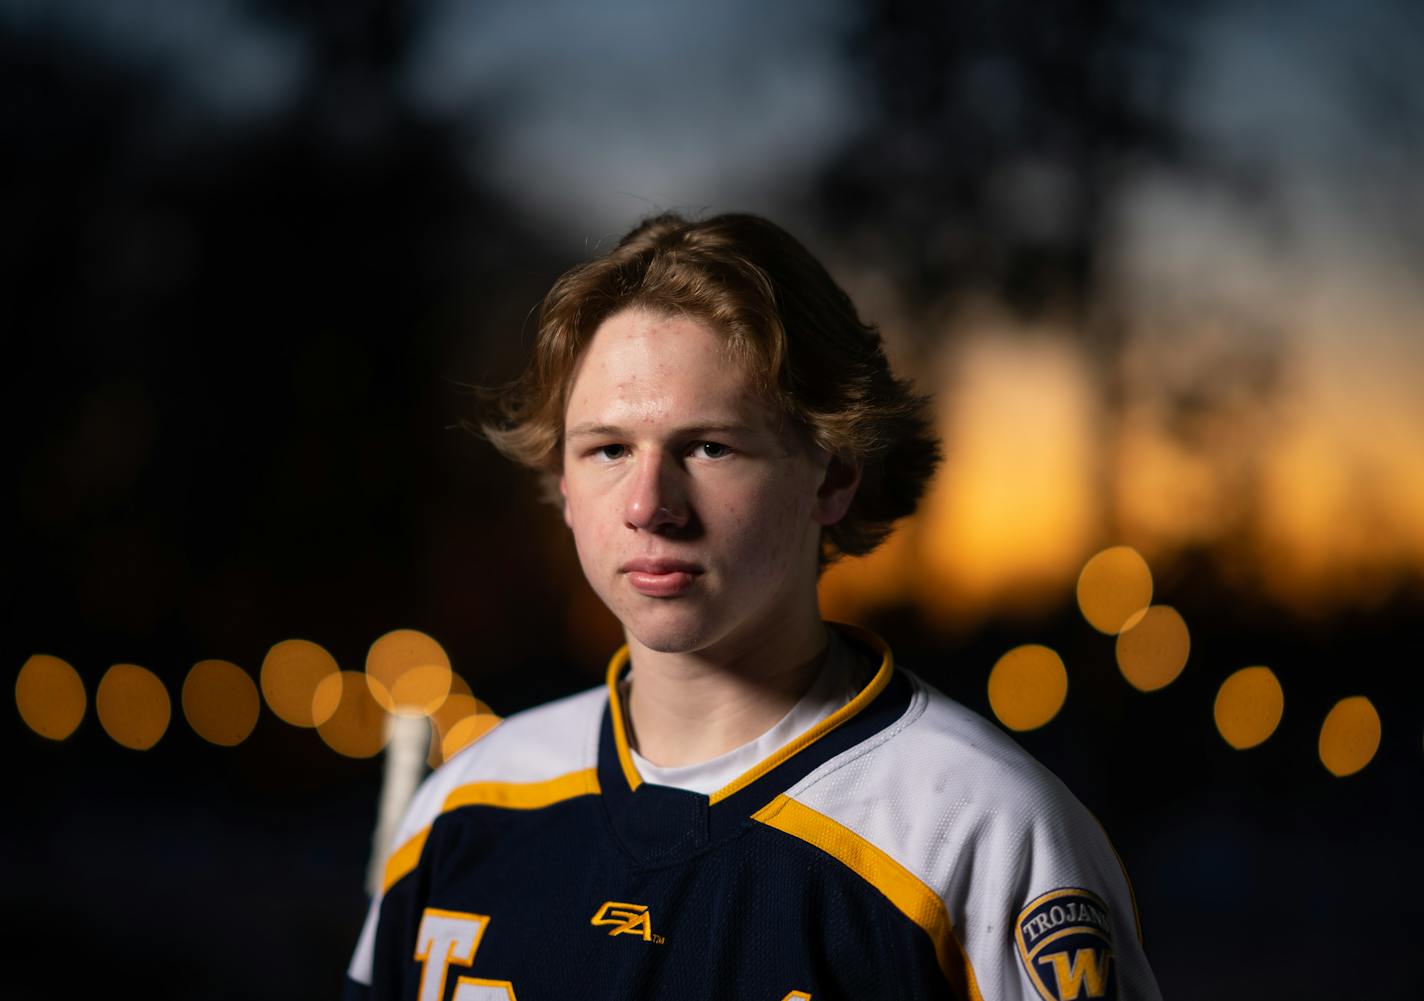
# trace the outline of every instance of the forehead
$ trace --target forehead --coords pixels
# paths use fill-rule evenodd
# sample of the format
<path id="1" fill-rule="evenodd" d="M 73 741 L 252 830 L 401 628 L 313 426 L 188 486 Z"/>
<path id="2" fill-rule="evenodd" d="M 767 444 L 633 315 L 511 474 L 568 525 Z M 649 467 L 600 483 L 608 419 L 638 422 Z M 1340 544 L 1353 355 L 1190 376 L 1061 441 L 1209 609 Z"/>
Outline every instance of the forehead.
<path id="1" fill-rule="evenodd" d="M 773 420 L 773 410 L 755 387 L 746 367 L 729 349 L 726 336 L 709 324 L 696 318 L 632 309 L 613 314 L 598 327 L 573 371 L 565 409 L 565 426 L 571 429 L 585 420 L 613 424 L 674 420 L 736 420 L 764 425 Z"/>

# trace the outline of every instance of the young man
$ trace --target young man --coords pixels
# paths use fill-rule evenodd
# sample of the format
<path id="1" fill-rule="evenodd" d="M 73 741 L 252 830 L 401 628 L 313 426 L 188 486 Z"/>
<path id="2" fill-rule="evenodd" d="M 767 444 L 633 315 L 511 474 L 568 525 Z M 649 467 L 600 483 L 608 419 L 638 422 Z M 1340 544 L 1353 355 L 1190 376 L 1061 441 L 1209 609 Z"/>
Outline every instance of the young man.
<path id="1" fill-rule="evenodd" d="M 870 551 L 915 504 L 939 456 L 919 398 L 891 375 L 877 336 L 817 261 L 783 230 L 755 216 L 729 215 L 692 223 L 668 214 L 643 223 L 609 253 L 564 275 L 543 302 L 533 363 L 484 431 L 501 450 L 547 475 L 590 584 L 622 623 L 628 644 L 613 657 L 606 686 L 511 717 L 428 778 L 408 811 L 348 972 L 352 998 L 489 999 L 983 999 L 1156 998 L 1125 876 L 1100 827 L 1070 793 L 1001 731 L 895 666 L 887 644 L 864 630 L 822 622 L 815 587 L 825 560 Z"/>

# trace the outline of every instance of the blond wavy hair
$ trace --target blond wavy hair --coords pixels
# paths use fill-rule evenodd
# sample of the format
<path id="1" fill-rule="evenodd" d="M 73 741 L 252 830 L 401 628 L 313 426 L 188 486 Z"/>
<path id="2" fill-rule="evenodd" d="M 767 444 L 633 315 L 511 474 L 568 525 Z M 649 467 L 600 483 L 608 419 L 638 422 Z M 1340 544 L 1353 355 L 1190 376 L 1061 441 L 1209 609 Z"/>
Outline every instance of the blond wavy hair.
<path id="1" fill-rule="evenodd" d="M 725 214 L 694 222 L 668 212 L 645 220 L 604 255 L 574 267 L 557 280 L 539 306 L 536 340 L 528 368 L 514 384 L 484 393 L 485 415 L 464 425 L 484 436 L 507 456 L 541 473 L 550 499 L 557 501 L 567 397 L 579 357 L 601 324 L 614 314 L 633 308 L 698 319 L 725 335 L 729 354 L 743 364 L 757 388 L 822 450 L 860 463 L 863 477 L 846 517 L 822 532 L 822 560 L 869 553 L 888 535 L 896 520 L 913 512 L 941 456 L 925 399 L 891 373 L 877 329 L 861 320 L 851 300 L 814 256 L 775 223 L 751 214 Z"/>

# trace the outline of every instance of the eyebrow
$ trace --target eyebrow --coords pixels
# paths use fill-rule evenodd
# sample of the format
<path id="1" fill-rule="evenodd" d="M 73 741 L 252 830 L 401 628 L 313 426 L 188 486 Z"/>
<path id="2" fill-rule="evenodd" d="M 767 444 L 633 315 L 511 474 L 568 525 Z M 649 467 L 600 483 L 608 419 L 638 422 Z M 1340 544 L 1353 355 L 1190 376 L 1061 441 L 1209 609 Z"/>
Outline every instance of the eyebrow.
<path id="1" fill-rule="evenodd" d="M 679 437 L 696 434 L 757 433 L 757 429 L 743 423 L 721 422 L 707 422 L 674 428 L 672 434 Z M 566 439 L 589 437 L 623 437 L 630 434 L 629 429 L 615 425 L 587 422 L 568 428 L 565 433 Z"/>

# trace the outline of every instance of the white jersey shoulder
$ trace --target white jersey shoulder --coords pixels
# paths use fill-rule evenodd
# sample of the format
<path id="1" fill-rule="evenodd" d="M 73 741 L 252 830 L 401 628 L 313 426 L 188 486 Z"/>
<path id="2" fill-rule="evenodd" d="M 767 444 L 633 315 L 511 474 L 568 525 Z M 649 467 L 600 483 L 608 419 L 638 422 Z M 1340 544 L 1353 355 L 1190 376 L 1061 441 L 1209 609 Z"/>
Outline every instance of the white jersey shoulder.
<path id="1" fill-rule="evenodd" d="M 596 767 L 599 729 L 607 699 L 607 688 L 597 687 L 511 715 L 478 740 L 460 751 L 428 776 L 412 800 L 400 832 L 407 837 L 429 825 L 439 815 L 449 794 L 462 786 L 490 782 L 528 784 L 544 782 Z"/>
<path id="2" fill-rule="evenodd" d="M 898 722 L 826 763 L 787 792 L 789 797 L 838 823 L 889 856 L 941 899 L 984 999 L 1041 998 L 1014 943 L 1017 920 L 1035 899 L 1065 887 L 1086 890 L 1107 904 L 1120 998 L 1158 999 L 1160 995 L 1141 949 L 1134 904 L 1124 871 L 1101 826 L 1063 784 L 998 727 L 905 671 L 915 690 L 910 706 Z"/>

